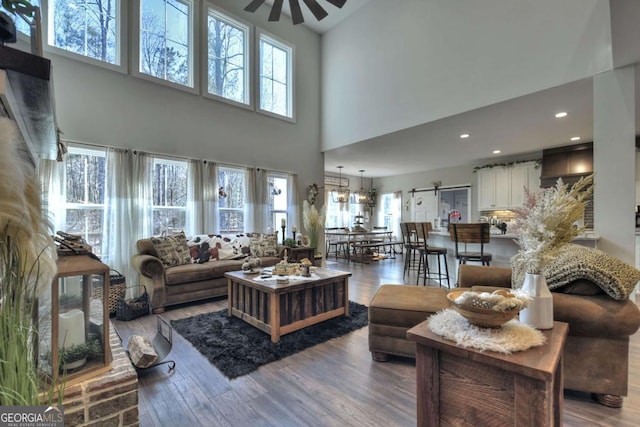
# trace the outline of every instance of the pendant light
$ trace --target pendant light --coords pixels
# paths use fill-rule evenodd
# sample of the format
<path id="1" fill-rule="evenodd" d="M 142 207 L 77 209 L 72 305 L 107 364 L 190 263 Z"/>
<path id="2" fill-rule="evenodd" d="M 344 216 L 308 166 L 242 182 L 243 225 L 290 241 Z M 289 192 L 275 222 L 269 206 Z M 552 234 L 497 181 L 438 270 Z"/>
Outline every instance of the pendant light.
<path id="1" fill-rule="evenodd" d="M 361 204 L 366 204 L 368 200 L 368 195 L 369 195 L 368 191 L 364 189 L 363 184 L 363 172 L 366 170 L 359 170 L 359 171 L 361 175 L 361 185 L 359 190 L 355 192 L 356 203 Z"/>
<path id="2" fill-rule="evenodd" d="M 350 192 L 348 188 L 346 187 L 342 187 L 341 171 L 343 167 L 344 166 L 337 166 L 340 172 L 339 177 L 339 184 L 338 188 L 334 193 L 334 202 L 339 203 L 347 203 L 349 199 Z"/>

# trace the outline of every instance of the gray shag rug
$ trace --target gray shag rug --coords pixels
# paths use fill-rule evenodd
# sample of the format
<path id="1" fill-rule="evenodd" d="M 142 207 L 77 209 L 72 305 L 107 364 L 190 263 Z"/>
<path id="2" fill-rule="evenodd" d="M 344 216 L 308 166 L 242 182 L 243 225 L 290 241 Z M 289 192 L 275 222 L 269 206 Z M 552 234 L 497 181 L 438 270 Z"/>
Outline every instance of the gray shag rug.
<path id="1" fill-rule="evenodd" d="M 263 365 L 283 358 L 333 338 L 338 337 L 368 325 L 368 307 L 349 301 L 350 317 L 337 317 L 282 336 L 278 343 L 272 343 L 269 335 L 235 317 L 227 317 L 227 309 L 211 313 L 202 314 L 184 319 L 172 320 L 171 324 L 175 331 L 184 337 L 222 373 L 231 380 L 250 373 Z"/>

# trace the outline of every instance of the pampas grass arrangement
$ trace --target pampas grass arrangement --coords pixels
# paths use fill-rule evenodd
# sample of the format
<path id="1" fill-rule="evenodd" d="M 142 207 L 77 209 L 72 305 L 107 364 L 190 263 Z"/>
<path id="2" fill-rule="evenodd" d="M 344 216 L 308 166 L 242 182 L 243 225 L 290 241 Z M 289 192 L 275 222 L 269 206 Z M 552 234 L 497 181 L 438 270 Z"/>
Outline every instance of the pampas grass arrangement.
<path id="1" fill-rule="evenodd" d="M 310 204 L 306 199 L 303 203 L 303 222 L 305 229 L 309 234 L 310 243 L 312 247 L 316 248 L 317 253 L 320 232 L 324 228 L 325 218 L 325 209 L 324 205 L 318 212 L 314 204 Z"/>
<path id="2" fill-rule="evenodd" d="M 556 255 L 562 246 L 572 241 L 584 229 L 575 225 L 578 220 L 582 219 L 588 198 L 593 192 L 593 174 L 580 178 L 577 183 L 570 187 L 559 178 L 555 186 L 534 193 L 525 188 L 525 202 L 522 207 L 514 209 L 515 217 L 514 224 L 510 227 L 518 235 L 516 242 L 520 247 L 519 251 L 512 259 L 512 264 L 519 265 L 526 273 L 540 274 L 543 266 L 549 263 Z"/>
<path id="3" fill-rule="evenodd" d="M 23 152 L 19 150 L 17 142 L 17 130 L 12 120 L 0 118 L 0 175 L 0 405 L 42 405 L 42 393 L 46 391 L 51 402 L 52 388 L 45 390 L 41 385 L 36 359 L 38 336 L 36 313 L 38 297 L 49 290 L 56 271 L 56 256 L 55 247 L 47 226 L 48 222 L 43 217 L 38 180 L 33 166 Z"/>

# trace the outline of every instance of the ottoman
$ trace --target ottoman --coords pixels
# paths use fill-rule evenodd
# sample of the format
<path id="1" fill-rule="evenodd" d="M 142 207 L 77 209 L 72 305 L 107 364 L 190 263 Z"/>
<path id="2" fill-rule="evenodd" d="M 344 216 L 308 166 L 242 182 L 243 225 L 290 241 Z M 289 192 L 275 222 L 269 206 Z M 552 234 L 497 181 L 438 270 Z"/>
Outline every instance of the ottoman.
<path id="1" fill-rule="evenodd" d="M 415 358 L 416 346 L 415 342 L 409 341 L 406 337 L 407 330 L 423 321 L 431 315 L 449 306 L 446 296 L 447 292 L 442 288 L 438 288 L 403 285 L 382 285 L 372 299 L 368 308 L 369 322 L 369 347 L 374 361 L 386 361 L 389 355 L 395 355 Z"/>

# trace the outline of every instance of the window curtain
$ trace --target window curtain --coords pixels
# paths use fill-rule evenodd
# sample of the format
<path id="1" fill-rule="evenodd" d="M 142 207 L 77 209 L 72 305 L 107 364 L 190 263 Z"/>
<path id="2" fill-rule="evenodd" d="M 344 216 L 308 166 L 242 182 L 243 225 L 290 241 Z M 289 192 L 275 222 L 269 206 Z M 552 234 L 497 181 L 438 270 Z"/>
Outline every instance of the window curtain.
<path id="1" fill-rule="evenodd" d="M 298 230 L 301 230 L 301 226 L 302 224 L 299 212 L 300 212 L 299 198 L 297 188 L 298 188 L 297 181 L 297 174 L 289 174 L 287 181 L 287 211 L 289 224 L 298 226 Z"/>
<path id="2" fill-rule="evenodd" d="M 66 195 L 66 172 L 65 163 L 47 159 L 41 159 L 39 164 L 38 173 L 41 186 L 41 193 L 43 208 L 43 212 L 50 223 L 52 234 L 56 233 L 57 231 L 66 229 L 66 211 L 65 207 Z"/>
<path id="3" fill-rule="evenodd" d="M 217 168 L 215 163 L 211 162 L 195 160 L 190 160 L 188 164 L 187 205 L 187 218 L 185 230 L 187 236 L 214 233 L 218 230 L 217 220 L 218 214 L 218 199 Z"/>
<path id="4" fill-rule="evenodd" d="M 269 216 L 269 191 L 268 172 L 262 169 L 252 169 L 247 169 L 246 176 L 246 187 L 247 191 L 246 196 L 245 221 L 245 232 L 261 232 L 263 233 L 274 232 Z"/>
<path id="5" fill-rule="evenodd" d="M 137 240 L 151 236 L 152 230 L 152 182 L 153 158 L 143 153 L 134 153 L 128 150 L 109 148 L 106 153 L 105 168 L 105 204 L 103 230 L 103 262 L 121 273 L 126 277 L 129 297 L 134 297 L 139 294 L 137 273 L 131 266 L 131 257 L 137 252 L 136 245 Z"/>

